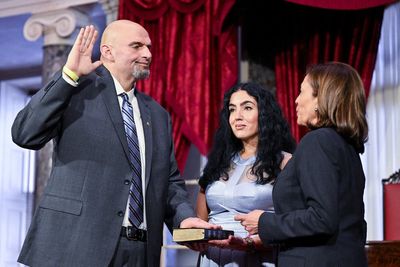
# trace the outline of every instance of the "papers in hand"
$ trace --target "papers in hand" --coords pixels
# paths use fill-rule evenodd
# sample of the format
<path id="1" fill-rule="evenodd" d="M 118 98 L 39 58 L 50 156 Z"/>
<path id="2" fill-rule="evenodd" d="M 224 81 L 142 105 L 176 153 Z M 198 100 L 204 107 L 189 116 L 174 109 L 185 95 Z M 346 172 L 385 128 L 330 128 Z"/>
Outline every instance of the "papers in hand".
<path id="1" fill-rule="evenodd" d="M 234 214 L 245 214 L 240 212 L 239 212 L 236 210 L 228 207 L 222 204 L 218 204 L 219 206 L 228 211 Z M 269 209 L 264 212 L 272 213 L 275 213 L 273 208 Z"/>
<path id="2" fill-rule="evenodd" d="M 244 214 L 242 213 L 241 213 L 237 211 L 236 210 L 225 206 L 226 205 L 218 204 L 219 206 L 228 211 L 234 214 Z"/>

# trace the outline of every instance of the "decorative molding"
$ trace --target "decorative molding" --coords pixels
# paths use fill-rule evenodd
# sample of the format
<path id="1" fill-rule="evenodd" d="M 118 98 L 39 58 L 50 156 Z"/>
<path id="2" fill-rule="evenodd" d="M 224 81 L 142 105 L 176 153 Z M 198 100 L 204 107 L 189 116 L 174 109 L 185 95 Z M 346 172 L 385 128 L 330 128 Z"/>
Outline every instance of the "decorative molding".
<path id="1" fill-rule="evenodd" d="M 0 0 L 1 4 L 0 5 L 0 17 L 4 17 L 24 14 L 29 13 L 33 14 L 47 12 L 61 9 L 65 9 L 70 7 L 79 6 L 87 4 L 94 3 L 98 2 L 98 0 L 67 0 L 69 1 L 61 0 L 17 0 L 19 1 L 13 0 Z"/>
<path id="2" fill-rule="evenodd" d="M 44 36 L 44 46 L 51 45 L 58 45 L 63 44 L 68 45 L 72 45 L 74 41 L 73 34 L 76 29 L 89 24 L 90 19 L 87 15 L 74 9 L 68 9 L 51 11 L 32 15 L 26 22 L 23 29 L 24 37 L 30 41 L 36 41 L 39 37 Z"/>
<path id="3" fill-rule="evenodd" d="M 118 15 L 119 1 L 117 0 L 99 0 L 98 2 L 101 4 L 105 14 L 106 14 L 106 19 L 107 25 L 113 21 L 114 21 L 117 19 Z"/>

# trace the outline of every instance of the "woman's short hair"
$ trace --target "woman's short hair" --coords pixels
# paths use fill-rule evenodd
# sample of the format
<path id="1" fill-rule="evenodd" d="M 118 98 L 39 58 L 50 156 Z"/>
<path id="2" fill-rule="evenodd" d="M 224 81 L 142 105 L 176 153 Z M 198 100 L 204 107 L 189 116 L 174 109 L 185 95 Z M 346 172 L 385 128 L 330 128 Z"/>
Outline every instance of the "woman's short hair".
<path id="1" fill-rule="evenodd" d="M 366 97 L 362 81 L 356 70 L 348 64 L 337 62 L 329 62 L 329 63 L 313 65 L 308 69 L 307 74 L 308 81 L 313 90 L 313 95 L 318 98 L 318 109 L 317 111 L 318 123 L 308 126 L 311 128 L 332 127 L 352 144 L 354 145 L 357 150 L 362 153 L 364 150 L 364 144 L 367 140 L 368 134 L 368 127 L 365 115 L 366 113 Z"/>

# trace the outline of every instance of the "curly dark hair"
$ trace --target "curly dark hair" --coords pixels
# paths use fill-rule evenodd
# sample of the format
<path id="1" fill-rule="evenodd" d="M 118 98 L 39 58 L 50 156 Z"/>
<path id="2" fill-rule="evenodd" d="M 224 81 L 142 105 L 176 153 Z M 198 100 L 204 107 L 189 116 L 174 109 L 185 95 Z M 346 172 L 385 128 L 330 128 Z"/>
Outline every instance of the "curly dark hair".
<path id="1" fill-rule="evenodd" d="M 229 123 L 229 106 L 231 95 L 240 90 L 246 91 L 248 94 L 256 99 L 258 107 L 258 140 L 256 160 L 251 169 L 251 173 L 257 177 L 256 183 L 261 184 L 265 184 L 274 181 L 280 171 L 280 164 L 283 158 L 282 151 L 293 152 L 295 148 L 295 142 L 290 132 L 289 126 L 287 122 L 284 118 L 281 110 L 272 93 L 265 89 L 260 85 L 256 83 L 239 83 L 225 93 L 223 103 L 223 107 L 220 113 L 220 124 L 215 134 L 213 145 L 208 156 L 208 161 L 199 180 L 199 185 L 204 189 L 211 183 L 222 178 L 228 181 L 228 171 L 230 170 L 233 157 L 243 149 L 243 143 L 233 133 Z"/>

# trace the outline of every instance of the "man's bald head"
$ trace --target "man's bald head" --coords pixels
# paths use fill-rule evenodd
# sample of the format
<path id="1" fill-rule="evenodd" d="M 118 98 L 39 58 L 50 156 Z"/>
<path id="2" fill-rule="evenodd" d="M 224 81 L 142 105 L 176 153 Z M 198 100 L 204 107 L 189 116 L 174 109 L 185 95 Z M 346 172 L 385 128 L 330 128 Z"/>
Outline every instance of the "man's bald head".
<path id="1" fill-rule="evenodd" d="M 127 34 L 131 31 L 147 33 L 147 31 L 139 24 L 129 20 L 117 20 L 112 22 L 105 28 L 101 40 L 101 45 L 106 44 L 113 44 L 118 41 L 119 36 L 123 34 Z"/>

